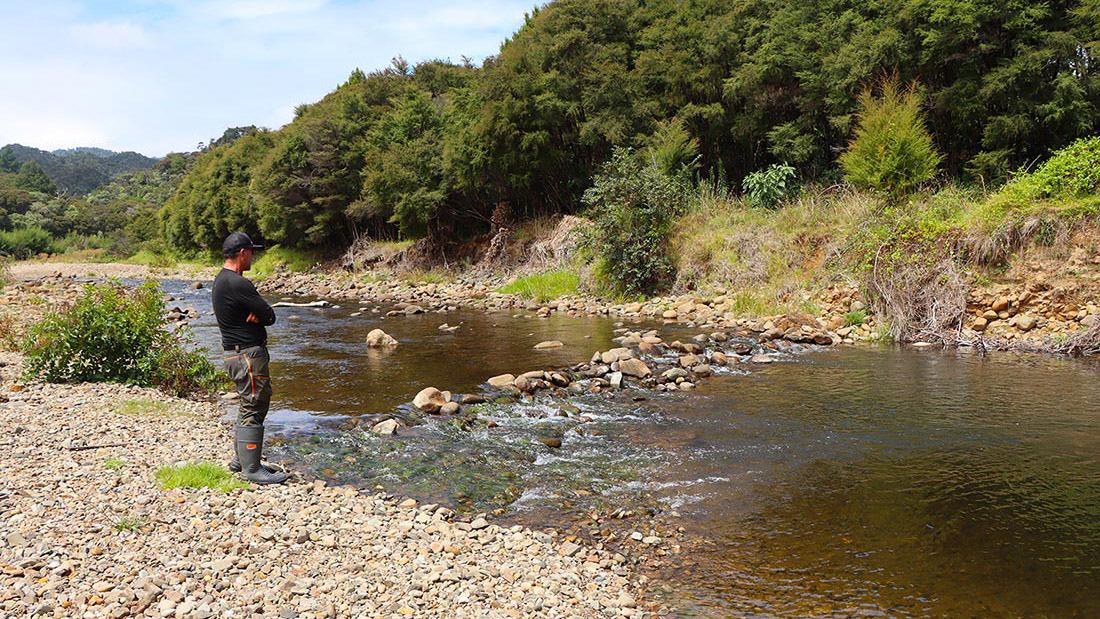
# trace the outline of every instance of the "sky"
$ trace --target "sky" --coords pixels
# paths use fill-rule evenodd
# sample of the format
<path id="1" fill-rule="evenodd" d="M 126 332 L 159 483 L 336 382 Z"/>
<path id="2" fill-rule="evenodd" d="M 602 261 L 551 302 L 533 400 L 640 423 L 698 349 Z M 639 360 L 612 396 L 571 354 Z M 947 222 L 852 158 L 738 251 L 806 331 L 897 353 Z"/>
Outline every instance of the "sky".
<path id="1" fill-rule="evenodd" d="M 520 27 L 537 0 L 0 0 L 0 144 L 17 143 L 47 150 L 91 146 L 155 156 L 193 150 L 201 143 L 220 136 L 227 127 L 254 125 L 276 129 L 290 121 L 297 104 L 315 102 L 343 82 L 356 67 L 368 72 L 386 67 L 399 54 L 411 63 L 436 58 L 461 62 L 463 55 L 477 62 L 499 51 L 500 44 Z"/>

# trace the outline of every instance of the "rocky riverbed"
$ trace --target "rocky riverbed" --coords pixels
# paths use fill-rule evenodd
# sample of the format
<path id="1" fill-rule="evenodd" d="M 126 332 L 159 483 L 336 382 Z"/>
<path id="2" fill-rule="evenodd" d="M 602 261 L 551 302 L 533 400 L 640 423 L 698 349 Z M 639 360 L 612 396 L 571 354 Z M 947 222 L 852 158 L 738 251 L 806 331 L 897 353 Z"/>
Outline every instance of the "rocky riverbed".
<path id="1" fill-rule="evenodd" d="M 15 353 L 0 355 L 0 422 L 8 429 L 0 462 L 6 472 L 0 485 L 0 614 L 5 616 L 88 617 L 397 617 L 406 616 L 559 617 L 642 616 L 636 587 L 623 555 L 549 531 L 497 526 L 481 516 L 459 520 L 449 508 L 377 492 L 373 495 L 296 476 L 285 486 L 244 488 L 225 493 L 208 489 L 163 489 L 154 475 L 159 468 L 186 462 L 226 460 L 231 433 L 217 404 L 174 399 L 149 389 L 104 384 L 52 385 L 20 382 L 21 358 Z"/>

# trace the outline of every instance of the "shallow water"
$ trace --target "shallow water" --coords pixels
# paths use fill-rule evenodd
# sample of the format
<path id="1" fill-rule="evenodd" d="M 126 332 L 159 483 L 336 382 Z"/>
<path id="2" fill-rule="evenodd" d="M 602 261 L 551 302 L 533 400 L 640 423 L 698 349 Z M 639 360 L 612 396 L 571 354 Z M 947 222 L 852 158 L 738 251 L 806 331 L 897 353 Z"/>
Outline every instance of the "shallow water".
<path id="1" fill-rule="evenodd" d="M 1100 617 L 1100 389 L 1097 363 L 1036 356 L 960 354 L 887 348 L 797 349 L 770 366 L 747 366 L 713 377 L 691 394 L 624 393 L 615 397 L 585 396 L 568 402 L 593 420 L 582 426 L 558 413 L 561 403 L 488 404 L 476 411 L 500 427 L 464 429 L 434 420 L 391 439 L 378 439 L 345 423 L 359 416 L 393 411 L 426 385 L 468 393 L 493 374 L 570 365 L 612 346 L 612 321 L 605 319 L 535 318 L 473 312 L 388 318 L 349 304 L 326 310 L 279 308 L 280 322 L 271 330 L 276 397 L 269 423 L 289 441 L 277 451 L 323 476 L 481 509 L 503 506 L 526 522 L 559 522 L 594 505 L 626 505 L 645 494 L 681 513 L 689 535 L 708 543 L 662 574 L 664 598 L 684 616 L 819 617 Z M 367 331 L 381 327 L 403 342 L 394 352 L 371 352 L 362 345 Z M 204 313 L 209 313 L 208 291 L 170 290 Z M 210 316 L 196 323 L 198 341 L 217 347 Z M 548 338 L 562 340 L 566 347 L 541 353 L 530 348 Z M 562 437 L 563 449 L 551 451 L 536 440 L 546 436 Z M 461 325 L 451 334 L 436 329 L 443 322 Z"/>

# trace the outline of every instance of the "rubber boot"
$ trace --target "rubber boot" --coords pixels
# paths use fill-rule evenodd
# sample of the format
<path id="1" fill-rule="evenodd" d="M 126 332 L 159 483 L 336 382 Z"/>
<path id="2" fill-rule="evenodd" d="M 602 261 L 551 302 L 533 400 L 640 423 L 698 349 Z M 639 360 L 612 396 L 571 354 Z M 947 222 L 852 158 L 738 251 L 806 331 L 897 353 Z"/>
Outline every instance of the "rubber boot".
<path id="1" fill-rule="evenodd" d="M 264 430 L 264 426 L 237 426 L 236 435 L 237 451 L 241 467 L 241 475 L 244 479 L 257 484 L 275 484 L 285 482 L 287 478 L 286 474 L 281 472 L 272 472 L 261 466 L 260 462 L 262 453 Z"/>
<path id="2" fill-rule="evenodd" d="M 236 441 L 234 441 L 234 452 L 233 457 L 228 467 L 231 472 L 238 473 L 242 470 L 239 458 L 236 449 Z M 282 472 L 278 469 L 261 461 L 261 467 L 269 472 L 275 473 L 276 472 Z"/>

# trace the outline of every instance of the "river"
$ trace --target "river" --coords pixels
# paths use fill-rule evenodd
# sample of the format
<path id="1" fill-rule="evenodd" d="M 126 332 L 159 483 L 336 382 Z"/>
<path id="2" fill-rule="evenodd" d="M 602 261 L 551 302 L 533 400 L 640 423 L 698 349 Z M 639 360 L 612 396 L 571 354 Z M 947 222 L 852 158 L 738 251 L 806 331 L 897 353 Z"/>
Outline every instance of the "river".
<path id="1" fill-rule="evenodd" d="M 373 437 L 360 427 L 359 419 L 396 412 L 407 415 L 410 397 L 425 385 L 471 394 L 492 374 L 569 366 L 613 346 L 616 324 L 608 319 L 459 312 L 383 318 L 385 307 L 347 305 L 326 309 L 282 308 L 271 335 L 275 400 L 268 424 L 281 441 L 274 453 L 317 475 L 368 488 L 375 486 L 471 510 L 504 509 L 503 518 L 536 525 L 569 523 L 593 508 L 655 505 L 665 513 L 677 512 L 692 550 L 659 570 L 656 593 L 682 617 L 1100 617 L 1100 387 L 1096 361 L 1035 356 L 904 349 L 895 347 L 793 348 L 767 366 L 738 365 L 707 380 L 694 392 L 666 394 L 638 390 L 576 397 L 565 403 L 548 400 L 479 404 L 475 412 L 498 427 L 470 426 L 435 419 L 390 438 Z M 166 289 L 203 313 L 193 326 L 198 342 L 217 351 L 216 329 L 209 314 L 209 292 L 169 282 Z M 362 344 L 368 331 L 379 326 L 402 342 L 394 351 L 370 351 Z M 549 351 L 531 350 L 536 342 L 557 339 L 566 345 Z M 688 337 L 690 329 L 661 327 L 662 336 Z M 538 438 L 561 437 L 561 450 L 548 449 Z M 441 332 L 443 322 L 459 328 Z"/>

